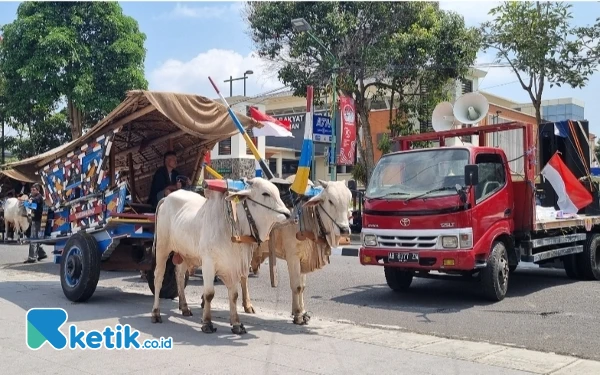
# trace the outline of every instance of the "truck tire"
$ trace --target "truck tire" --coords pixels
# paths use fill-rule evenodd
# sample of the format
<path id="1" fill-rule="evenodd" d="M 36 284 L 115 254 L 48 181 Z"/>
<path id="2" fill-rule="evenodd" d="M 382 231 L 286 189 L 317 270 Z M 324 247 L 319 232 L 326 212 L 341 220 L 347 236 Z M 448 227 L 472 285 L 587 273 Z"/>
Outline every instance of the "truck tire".
<path id="1" fill-rule="evenodd" d="M 500 301 L 504 299 L 507 293 L 509 276 L 508 254 L 505 245 L 500 240 L 493 243 L 491 252 L 487 262 L 487 266 L 481 271 L 481 281 L 482 283 L 484 296 L 488 299 L 494 301 Z"/>
<path id="2" fill-rule="evenodd" d="M 581 272 L 583 277 L 588 280 L 600 280 L 600 234 L 596 233 L 589 234 L 584 248 L 583 253 L 579 254 L 578 261 L 580 262 Z"/>
<path id="3" fill-rule="evenodd" d="M 175 265 L 172 260 L 172 257 L 169 257 L 166 264 L 165 274 L 163 280 L 163 284 L 161 288 L 159 298 L 168 299 L 173 299 L 178 297 L 178 291 L 176 279 L 176 272 Z M 156 263 L 154 258 L 152 265 L 152 269 L 146 273 L 146 277 L 148 285 L 153 295 L 155 295 L 154 274 Z M 186 270 L 185 279 L 185 286 L 186 288 L 189 280 L 189 275 Z"/>
<path id="4" fill-rule="evenodd" d="M 395 292 L 404 292 L 408 290 L 412 282 L 413 278 L 413 272 L 399 269 L 391 267 L 384 267 L 384 272 L 387 284 Z"/>
<path id="5" fill-rule="evenodd" d="M 582 275 L 578 263 L 580 258 L 576 256 L 579 254 L 572 254 L 562 257 L 563 265 L 565 271 L 568 277 L 573 280 L 582 280 Z"/>
<path id="6" fill-rule="evenodd" d="M 61 286 L 64 294 L 71 302 L 85 302 L 92 296 L 95 291 L 100 275 L 100 256 L 98 246 L 96 241 L 90 234 L 83 232 L 78 232 L 70 237 L 66 242 L 60 264 L 60 272 Z"/>

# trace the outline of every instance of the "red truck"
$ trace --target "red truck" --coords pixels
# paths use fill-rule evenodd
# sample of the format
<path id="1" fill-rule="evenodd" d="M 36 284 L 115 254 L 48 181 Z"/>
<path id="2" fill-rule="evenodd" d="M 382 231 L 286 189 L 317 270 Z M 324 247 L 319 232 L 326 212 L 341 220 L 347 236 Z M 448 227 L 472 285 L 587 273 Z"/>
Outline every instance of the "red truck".
<path id="1" fill-rule="evenodd" d="M 536 218 L 536 202 L 535 173 L 537 153 L 533 131 L 533 125 L 515 122 L 399 137 L 400 151 L 384 155 L 377 164 L 365 193 L 361 238 L 362 243 L 359 253 L 361 265 L 383 265 L 387 284 L 394 291 L 407 291 L 414 277 L 443 278 L 479 277 L 485 298 L 495 301 L 503 300 L 507 292 L 510 273 L 515 270 L 520 261 L 542 263 L 559 258 L 570 278 L 581 280 L 600 280 L 600 216 L 580 215 L 573 218 L 556 219 L 552 217 Z M 522 150 L 518 147 L 523 169 L 520 176 L 511 170 L 505 151 L 499 148 L 485 145 L 489 134 L 506 132 L 522 134 Z M 478 145 L 445 146 L 447 139 L 474 135 L 479 137 Z M 437 141 L 440 146 L 432 148 L 411 149 L 412 142 Z"/>

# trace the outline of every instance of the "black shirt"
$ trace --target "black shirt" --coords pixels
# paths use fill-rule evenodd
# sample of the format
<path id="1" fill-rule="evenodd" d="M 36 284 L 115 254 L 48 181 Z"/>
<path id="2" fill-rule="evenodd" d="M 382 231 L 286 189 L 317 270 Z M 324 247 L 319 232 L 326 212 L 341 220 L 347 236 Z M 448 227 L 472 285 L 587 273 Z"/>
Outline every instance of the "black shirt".
<path id="1" fill-rule="evenodd" d="M 44 201 L 42 195 L 38 193 L 38 194 L 32 197 L 31 197 L 33 204 L 34 202 L 37 206 L 33 213 L 33 216 L 32 221 L 37 222 L 41 222 L 42 218 Z"/>
<path id="2" fill-rule="evenodd" d="M 179 174 L 177 170 L 173 169 L 170 176 L 166 167 L 162 166 L 157 169 L 153 177 L 152 181 L 149 195 L 147 203 L 155 207 L 156 207 L 158 203 L 157 194 L 163 190 L 168 186 L 176 184 L 176 179 Z"/>
<path id="3" fill-rule="evenodd" d="M 19 196 L 22 194 L 30 195 L 30 187 L 28 183 L 22 184 L 22 183 L 18 181 L 12 186 L 14 186 L 15 192 L 15 196 Z"/>

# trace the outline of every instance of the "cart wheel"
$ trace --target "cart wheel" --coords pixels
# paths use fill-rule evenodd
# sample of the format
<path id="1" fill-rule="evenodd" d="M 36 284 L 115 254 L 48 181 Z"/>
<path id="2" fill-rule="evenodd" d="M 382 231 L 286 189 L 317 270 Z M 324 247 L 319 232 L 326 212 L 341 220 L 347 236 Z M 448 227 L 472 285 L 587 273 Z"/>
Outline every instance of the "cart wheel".
<path id="1" fill-rule="evenodd" d="M 172 261 L 172 257 L 169 257 L 167 261 L 163 283 L 159 297 L 166 299 L 173 299 L 178 297 L 178 292 L 176 278 L 176 273 L 175 266 Z M 154 275 L 156 264 L 155 258 L 152 263 L 152 269 L 146 273 L 146 278 L 150 289 L 153 294 L 155 294 Z M 189 274 L 186 270 L 185 279 L 185 286 L 186 288 L 189 280 Z"/>
<path id="2" fill-rule="evenodd" d="M 61 286 L 65 295 L 70 301 L 77 302 L 85 302 L 94 294 L 100 275 L 100 257 L 96 240 L 89 234 L 80 232 L 73 235 L 69 238 L 64 248 L 60 266 Z"/>

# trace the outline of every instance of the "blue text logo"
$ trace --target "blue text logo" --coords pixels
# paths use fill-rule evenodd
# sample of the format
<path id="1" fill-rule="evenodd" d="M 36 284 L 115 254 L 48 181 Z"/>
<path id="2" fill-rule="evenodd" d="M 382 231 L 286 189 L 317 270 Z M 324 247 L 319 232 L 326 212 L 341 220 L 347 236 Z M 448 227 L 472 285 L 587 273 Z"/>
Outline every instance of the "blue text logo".
<path id="1" fill-rule="evenodd" d="M 94 330 L 84 331 L 71 324 L 68 329 L 68 336 L 59 329 L 68 321 L 68 313 L 62 308 L 33 308 L 28 311 L 26 317 L 26 342 L 28 347 L 33 350 L 40 349 L 47 341 L 54 349 L 61 350 L 66 348 L 73 349 L 90 349 L 95 350 L 103 348 L 108 349 L 172 349 L 173 342 L 172 337 L 155 339 L 147 339 L 142 341 L 139 337 L 141 333 L 127 325 L 118 325 L 114 327 L 106 326 L 102 331 Z"/>

